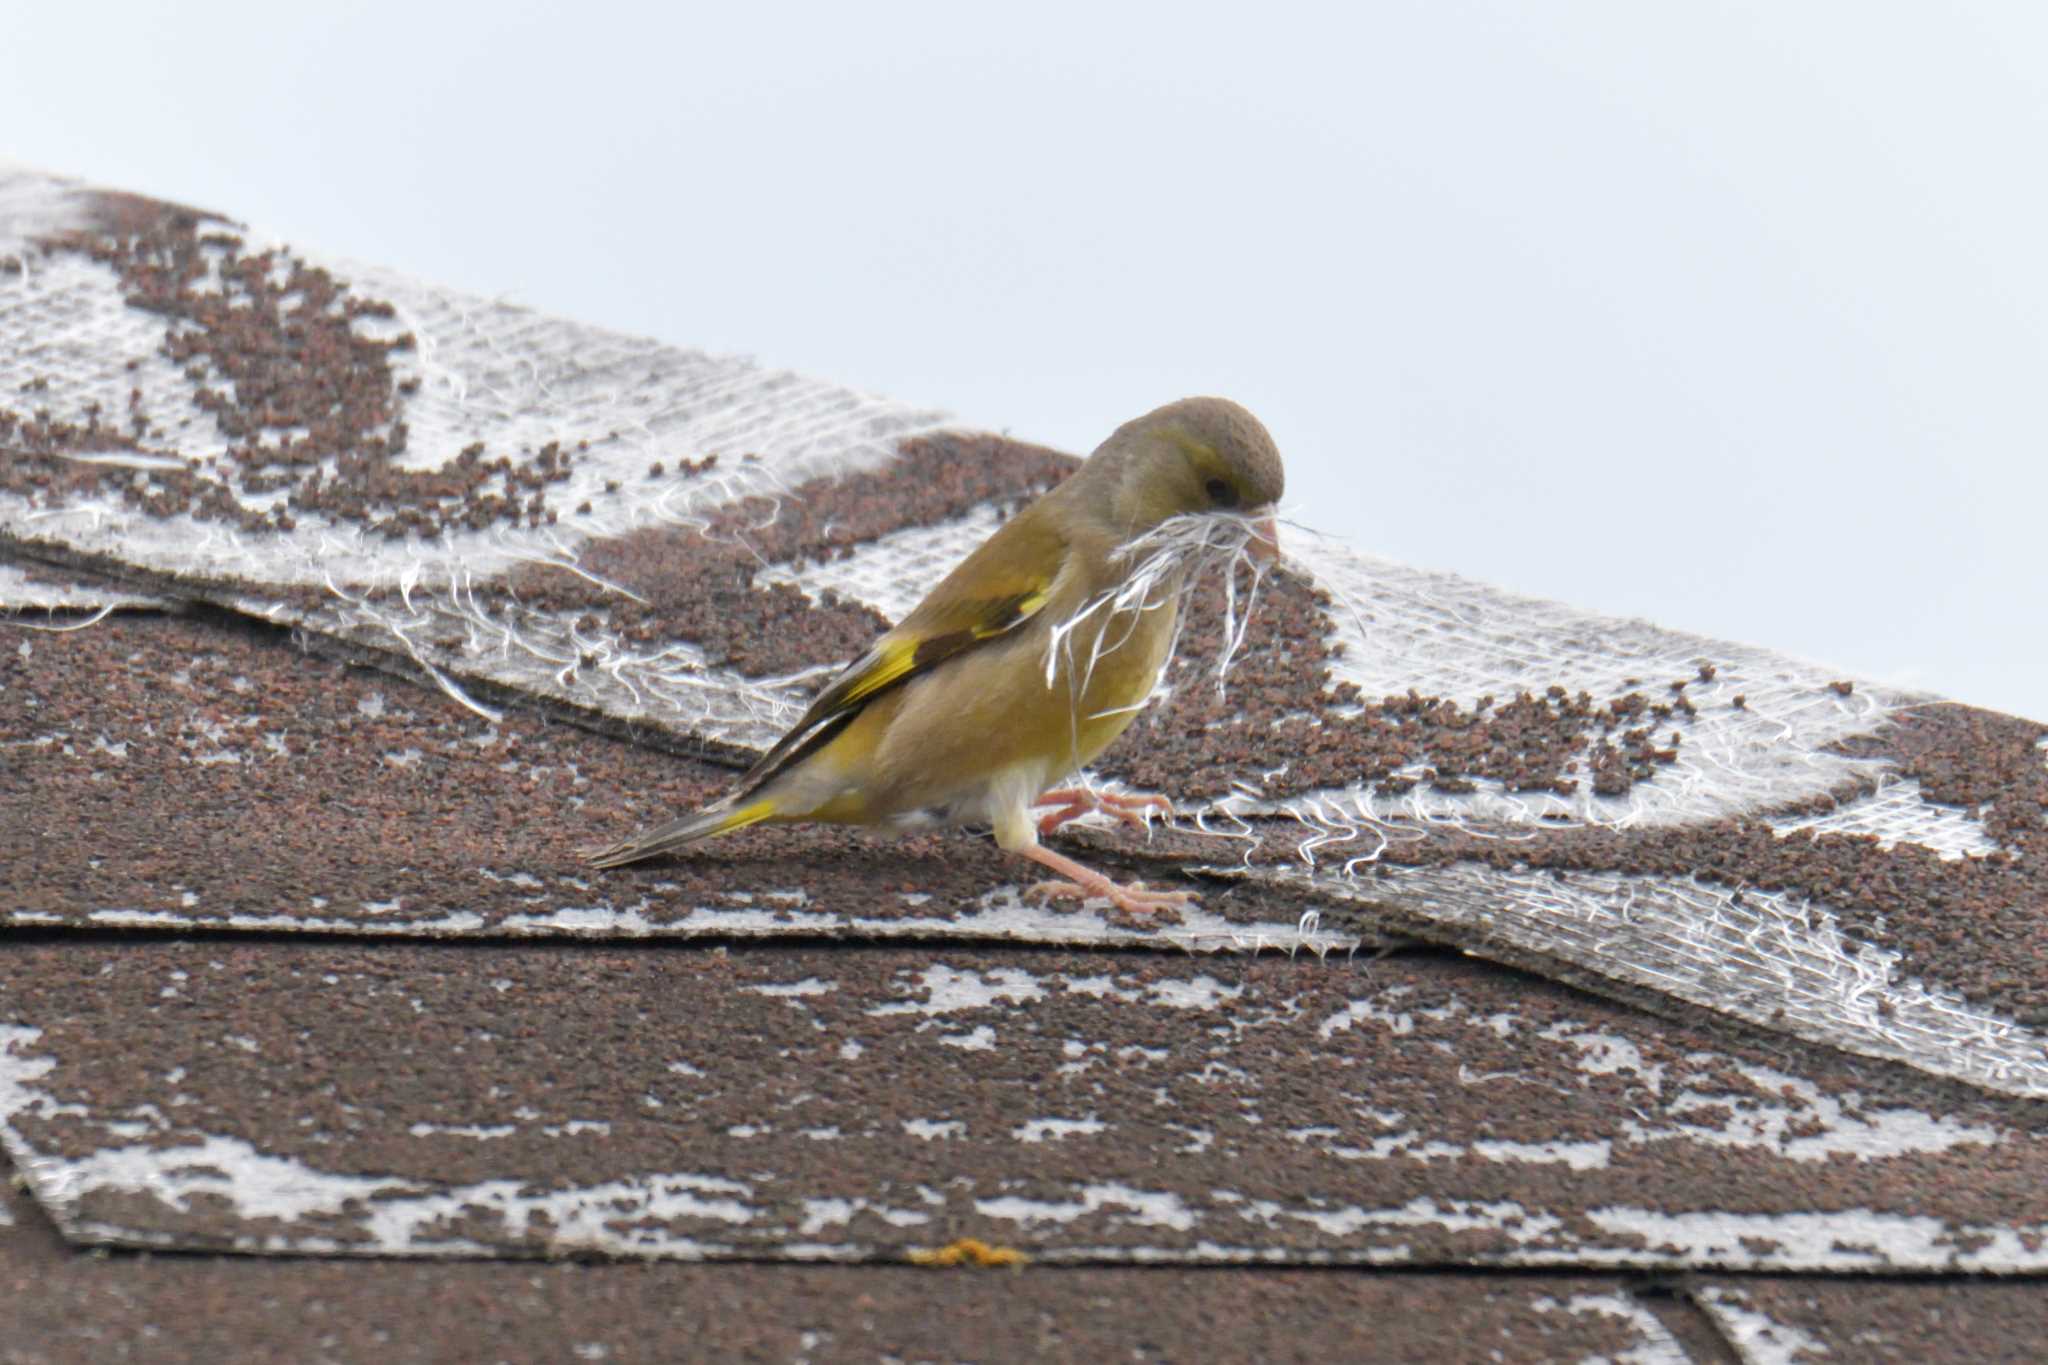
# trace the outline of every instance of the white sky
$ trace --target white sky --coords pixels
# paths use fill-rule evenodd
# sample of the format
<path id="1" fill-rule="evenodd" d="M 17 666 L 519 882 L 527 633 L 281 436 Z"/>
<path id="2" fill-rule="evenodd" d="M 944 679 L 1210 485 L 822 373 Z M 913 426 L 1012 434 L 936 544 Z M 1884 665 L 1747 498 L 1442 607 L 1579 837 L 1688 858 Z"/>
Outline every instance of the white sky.
<path id="1" fill-rule="evenodd" d="M 304 244 L 631 332 L 783 364 L 1083 453 L 1124 418 L 1187 392 L 1222 392 L 1259 412 L 1287 452 L 1294 517 L 1373 552 L 1660 623 L 1773 646 L 1861 673 L 2048 720 L 2048 4 L 1789 0 L 1195 5 L 283 5 L 16 6 L 0 31 L 0 157 L 227 212 Z"/>

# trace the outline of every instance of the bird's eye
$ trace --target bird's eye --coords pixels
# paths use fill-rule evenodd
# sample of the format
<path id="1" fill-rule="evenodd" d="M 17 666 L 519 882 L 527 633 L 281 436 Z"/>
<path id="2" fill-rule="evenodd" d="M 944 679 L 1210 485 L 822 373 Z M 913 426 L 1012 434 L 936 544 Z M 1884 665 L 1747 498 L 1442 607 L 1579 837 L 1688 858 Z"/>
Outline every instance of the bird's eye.
<path id="1" fill-rule="evenodd" d="M 1209 479 L 1205 486 L 1205 491 L 1215 505 L 1222 507 L 1235 507 L 1240 499 L 1237 490 L 1228 480 L 1219 477 Z"/>

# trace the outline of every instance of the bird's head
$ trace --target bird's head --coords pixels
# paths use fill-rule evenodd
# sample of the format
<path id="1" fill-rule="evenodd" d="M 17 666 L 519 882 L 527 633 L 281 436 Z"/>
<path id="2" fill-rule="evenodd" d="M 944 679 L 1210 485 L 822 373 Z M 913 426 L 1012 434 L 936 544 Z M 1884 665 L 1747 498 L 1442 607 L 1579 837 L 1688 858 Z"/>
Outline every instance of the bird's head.
<path id="1" fill-rule="evenodd" d="M 1091 496 L 1104 499 L 1103 510 L 1125 540 L 1146 535 L 1174 516 L 1217 513 L 1248 520 L 1255 528 L 1253 546 L 1273 555 L 1272 512 L 1284 489 L 1284 472 L 1279 452 L 1265 427 L 1245 408 L 1219 397 L 1193 397 L 1171 403 L 1124 424 L 1096 449 L 1084 468 Z"/>

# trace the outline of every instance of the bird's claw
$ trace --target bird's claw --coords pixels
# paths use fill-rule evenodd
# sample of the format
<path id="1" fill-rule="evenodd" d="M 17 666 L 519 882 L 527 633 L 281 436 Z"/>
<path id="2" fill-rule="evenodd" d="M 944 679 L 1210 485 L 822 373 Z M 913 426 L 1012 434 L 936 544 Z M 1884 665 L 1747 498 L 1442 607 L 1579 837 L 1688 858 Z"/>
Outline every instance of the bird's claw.
<path id="1" fill-rule="evenodd" d="M 1038 801 L 1055 808 L 1039 818 L 1036 829 L 1040 837 L 1047 836 L 1065 824 L 1084 815 L 1098 811 L 1112 816 L 1127 826 L 1143 831 L 1149 830 L 1151 820 L 1155 815 L 1164 822 L 1170 822 L 1176 813 L 1168 798 L 1154 794 L 1128 796 L 1108 793 L 1096 793 L 1083 788 L 1068 788 L 1047 792 Z"/>

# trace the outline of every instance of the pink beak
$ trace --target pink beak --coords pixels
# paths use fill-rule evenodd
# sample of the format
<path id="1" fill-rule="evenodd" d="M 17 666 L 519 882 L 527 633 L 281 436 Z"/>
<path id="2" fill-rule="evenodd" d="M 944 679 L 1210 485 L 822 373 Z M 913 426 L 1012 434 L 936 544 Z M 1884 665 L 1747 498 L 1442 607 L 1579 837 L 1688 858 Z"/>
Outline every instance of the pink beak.
<path id="1" fill-rule="evenodd" d="M 1247 548 L 1252 556 L 1269 564 L 1278 564 L 1281 559 L 1276 520 L 1270 511 L 1262 513 L 1256 510 L 1252 514 L 1255 521 L 1255 533 Z"/>

